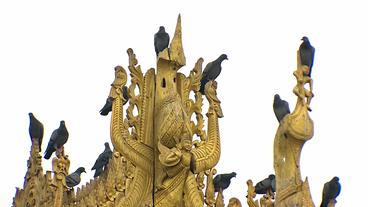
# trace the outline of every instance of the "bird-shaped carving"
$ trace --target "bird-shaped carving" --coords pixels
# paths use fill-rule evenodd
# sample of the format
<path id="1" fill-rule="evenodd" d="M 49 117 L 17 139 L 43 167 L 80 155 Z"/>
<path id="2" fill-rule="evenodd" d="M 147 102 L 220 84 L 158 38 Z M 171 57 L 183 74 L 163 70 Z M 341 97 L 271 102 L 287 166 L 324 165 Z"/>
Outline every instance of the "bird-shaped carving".
<path id="1" fill-rule="evenodd" d="M 112 152 L 111 150 L 108 142 L 106 142 L 104 143 L 105 147 L 104 151 L 100 154 L 95 162 L 95 163 L 91 170 L 95 170 L 94 178 L 95 178 L 101 175 L 101 174 L 106 167 L 109 161 L 112 157 Z"/>
<path id="2" fill-rule="evenodd" d="M 29 134 L 31 139 L 38 139 L 39 149 L 39 153 L 41 150 L 41 146 L 43 138 L 44 130 L 43 124 L 38 120 L 37 120 L 33 114 L 34 113 L 29 113 L 30 122 L 29 127 Z"/>
<path id="3" fill-rule="evenodd" d="M 234 172 L 226 174 L 220 174 L 216 175 L 213 181 L 214 186 L 215 190 L 215 192 L 219 192 L 224 190 L 228 188 L 231 182 L 231 178 L 236 177 L 236 173 Z"/>
<path id="4" fill-rule="evenodd" d="M 79 167 L 76 171 L 72 173 L 67 176 L 66 175 L 65 182 L 66 180 L 66 185 L 71 188 L 77 185 L 81 182 L 81 173 L 86 173 L 85 168 L 83 167 Z"/>
<path id="5" fill-rule="evenodd" d="M 332 200 L 335 200 L 338 195 L 339 195 L 341 190 L 341 186 L 339 182 L 339 178 L 335 176 L 328 182 L 324 184 L 323 190 L 322 201 L 320 207 L 327 207 L 329 202 Z"/>
<path id="6" fill-rule="evenodd" d="M 276 178 L 274 174 L 272 174 L 268 176 L 268 177 L 261 181 L 256 184 L 255 188 L 255 192 L 258 194 L 266 194 L 268 190 L 272 190 L 272 192 L 275 192 L 276 190 Z"/>
<path id="7" fill-rule="evenodd" d="M 201 81 L 200 90 L 201 94 L 205 95 L 204 94 L 204 91 L 206 83 L 212 80 L 213 81 L 220 75 L 222 67 L 221 66 L 222 61 L 226 59 L 226 60 L 228 59 L 226 54 L 221 54 L 217 59 L 213 61 L 208 63 L 203 71 Z"/>
<path id="8" fill-rule="evenodd" d="M 159 30 L 154 36 L 154 44 L 156 55 L 157 57 L 158 55 L 158 54 L 166 48 L 167 48 L 169 44 L 170 38 L 168 33 L 166 33 L 164 26 L 160 26 L 159 29 Z"/>
<path id="9" fill-rule="evenodd" d="M 301 65 L 305 65 L 309 67 L 309 72 L 308 76 L 310 77 L 311 75 L 314 59 L 315 48 L 311 45 L 309 40 L 308 37 L 304 36 L 301 40 L 303 41 L 300 46 L 299 49 L 301 64 Z"/>
<path id="10" fill-rule="evenodd" d="M 48 143 L 47 149 L 46 149 L 44 157 L 45 159 L 49 159 L 51 157 L 52 153 L 56 151 L 56 150 L 60 150 L 61 147 L 67 142 L 69 135 L 68 131 L 65 125 L 65 121 L 61 120 L 63 121 L 60 121 L 60 125 L 59 128 L 54 130 L 52 134 Z"/>
<path id="11" fill-rule="evenodd" d="M 279 123 L 280 123 L 283 118 L 288 114 L 290 114 L 290 110 L 288 102 L 284 100 L 282 100 L 278 94 L 275 94 L 274 96 L 273 109 L 276 117 Z"/>
<path id="12" fill-rule="evenodd" d="M 112 105 L 113 99 L 112 97 L 108 97 L 105 104 L 101 110 L 99 111 L 101 116 L 107 116 L 112 110 Z M 125 102 L 122 104 L 124 105 L 128 102 L 129 98 L 128 93 L 128 88 L 129 87 L 125 86 L 123 88 L 123 95 Z"/>

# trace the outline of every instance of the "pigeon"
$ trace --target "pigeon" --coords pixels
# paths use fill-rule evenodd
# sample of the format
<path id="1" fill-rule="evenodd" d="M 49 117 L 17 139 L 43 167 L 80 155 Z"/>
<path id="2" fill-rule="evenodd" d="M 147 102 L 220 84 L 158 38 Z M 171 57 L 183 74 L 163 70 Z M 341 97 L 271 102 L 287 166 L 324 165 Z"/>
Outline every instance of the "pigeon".
<path id="1" fill-rule="evenodd" d="M 309 72 L 308 76 L 311 77 L 312 68 L 313 66 L 315 49 L 310 43 L 308 37 L 304 36 L 301 40 L 303 41 L 300 46 L 299 49 L 301 64 L 301 65 L 305 65 L 309 67 Z"/>
<path id="2" fill-rule="evenodd" d="M 79 167 L 76 171 L 70 174 L 65 178 L 66 184 L 69 188 L 71 188 L 77 185 L 81 182 L 81 173 L 86 173 L 85 168 L 83 167 Z"/>
<path id="3" fill-rule="evenodd" d="M 329 202 L 332 200 L 336 199 L 336 197 L 340 194 L 341 186 L 339 182 L 339 178 L 335 176 L 328 182 L 324 184 L 323 190 L 322 201 L 320 207 L 327 207 Z"/>
<path id="4" fill-rule="evenodd" d="M 159 30 L 154 36 L 154 44 L 156 55 L 157 57 L 158 55 L 158 54 L 166 48 L 168 47 L 170 38 L 168 33 L 166 33 L 165 29 L 162 25 L 161 27 L 160 25 Z"/>
<path id="5" fill-rule="evenodd" d="M 206 83 L 212 80 L 213 81 L 218 77 L 221 72 L 221 64 L 223 60 L 228 59 L 226 54 L 221 54 L 217 59 L 213 61 L 208 63 L 203 71 L 202 77 L 201 80 L 200 91 L 204 96 L 204 91 Z"/>
<path id="6" fill-rule="evenodd" d="M 105 147 L 104 151 L 100 154 L 95 162 L 95 163 L 91 170 L 95 170 L 94 178 L 98 177 L 103 171 L 106 167 L 109 161 L 112 157 L 112 152 L 111 150 L 108 142 L 106 142 L 104 143 Z"/>
<path id="7" fill-rule="evenodd" d="M 110 111 L 111 113 L 112 109 L 112 103 L 113 99 L 112 97 L 108 97 L 106 100 L 106 102 L 102 109 L 98 112 L 100 112 L 100 115 L 105 116 L 107 116 Z"/>
<path id="8" fill-rule="evenodd" d="M 125 100 L 126 101 L 122 104 L 125 104 L 129 99 L 128 87 L 126 86 L 124 86 L 123 89 L 123 97 Z"/>
<path id="9" fill-rule="evenodd" d="M 226 174 L 220 174 L 216 175 L 213 181 L 215 190 L 215 192 L 219 192 L 228 188 L 231 182 L 231 178 L 236 177 L 236 173 L 234 172 Z"/>
<path id="10" fill-rule="evenodd" d="M 47 149 L 46 149 L 44 157 L 45 159 L 49 159 L 51 157 L 52 153 L 59 149 L 67 142 L 69 135 L 69 134 L 65 125 L 65 121 L 61 120 L 63 121 L 60 121 L 60 125 L 59 128 L 54 130 L 52 134 L 48 143 Z"/>
<path id="11" fill-rule="evenodd" d="M 105 104 L 101 110 L 99 111 L 101 116 L 107 116 L 109 112 L 113 111 L 112 110 L 112 105 L 113 99 L 112 97 L 108 97 Z M 129 87 L 125 86 L 123 88 L 123 96 L 125 100 L 126 101 L 122 104 L 125 105 L 129 99 L 128 92 L 128 88 Z"/>
<path id="12" fill-rule="evenodd" d="M 283 118 L 288 114 L 290 114 L 290 110 L 288 102 L 284 100 L 282 100 L 278 94 L 275 94 L 274 96 L 273 109 L 277 119 L 279 123 L 280 123 Z"/>
<path id="13" fill-rule="evenodd" d="M 41 150 L 41 146 L 44 132 L 44 128 L 42 123 L 38 120 L 37 120 L 33 114 L 34 113 L 29 113 L 30 122 L 29 127 L 29 134 L 32 140 L 33 138 L 38 139 L 39 149 L 39 153 Z"/>
<path id="14" fill-rule="evenodd" d="M 255 188 L 255 192 L 258 194 L 266 194 L 268 190 L 272 190 L 272 192 L 275 192 L 276 190 L 276 179 L 274 174 L 272 174 L 268 176 L 268 177 L 261 181 L 256 184 Z"/>

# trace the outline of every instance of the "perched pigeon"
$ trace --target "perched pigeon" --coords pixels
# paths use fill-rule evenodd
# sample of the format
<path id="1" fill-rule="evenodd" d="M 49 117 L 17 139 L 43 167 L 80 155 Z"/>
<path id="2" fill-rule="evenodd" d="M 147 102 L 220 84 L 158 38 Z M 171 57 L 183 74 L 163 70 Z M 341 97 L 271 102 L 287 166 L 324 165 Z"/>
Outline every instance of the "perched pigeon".
<path id="1" fill-rule="evenodd" d="M 66 185 L 71 188 L 77 185 L 81 182 L 81 173 L 86 173 L 85 168 L 83 167 L 79 167 L 76 171 L 72 173 L 67 176 L 66 175 L 65 182 L 66 180 Z"/>
<path id="2" fill-rule="evenodd" d="M 299 49 L 301 64 L 304 65 L 308 66 L 310 70 L 308 76 L 311 76 L 312 68 L 313 66 L 315 49 L 310 43 L 308 37 L 304 36 L 301 40 L 303 41 L 300 46 Z"/>
<path id="3" fill-rule="evenodd" d="M 44 157 L 45 159 L 49 159 L 51 157 L 52 153 L 59 149 L 67 142 L 69 135 L 69 134 L 65 125 L 65 123 L 64 121 L 60 121 L 60 125 L 59 128 L 54 130 L 52 134 L 48 143 L 47 149 L 46 149 Z"/>
<path id="4" fill-rule="evenodd" d="M 271 192 L 275 192 L 276 190 L 276 180 L 275 175 L 272 174 L 268 176 L 268 177 L 261 181 L 256 184 L 255 188 L 255 192 L 258 194 L 266 194 L 269 189 L 273 191 Z"/>
<path id="5" fill-rule="evenodd" d="M 221 72 L 221 64 L 223 60 L 228 59 L 226 54 L 221 54 L 217 59 L 213 61 L 208 63 L 203 71 L 202 77 L 201 80 L 200 92 L 204 95 L 204 90 L 206 83 L 217 78 Z"/>
<path id="6" fill-rule="evenodd" d="M 275 114 L 278 121 L 279 122 L 288 114 L 290 114 L 290 111 L 288 102 L 284 100 L 282 100 L 278 94 L 275 94 L 274 96 L 273 109 Z"/>
<path id="7" fill-rule="evenodd" d="M 216 175 L 213 181 L 215 190 L 215 192 L 218 192 L 224 190 L 229 187 L 229 186 L 231 182 L 231 178 L 236 177 L 236 173 L 234 172 L 227 174 L 220 174 Z"/>
<path id="8" fill-rule="evenodd" d="M 107 116 L 109 112 L 113 111 L 112 110 L 112 106 L 113 98 L 109 97 L 108 97 L 105 104 L 101 110 L 99 111 L 102 116 Z M 124 101 L 123 105 L 126 104 L 126 103 L 129 99 L 128 92 L 128 88 L 129 87 L 125 86 L 123 88 L 123 96 L 125 100 L 125 103 Z"/>
<path id="9" fill-rule="evenodd" d="M 166 33 L 165 29 L 162 25 L 161 27 L 160 25 L 159 30 L 154 36 L 154 44 L 156 55 L 157 57 L 159 53 L 160 52 L 164 50 L 164 49 L 168 47 L 170 38 L 168 33 Z"/>
<path id="10" fill-rule="evenodd" d="M 322 201 L 320 207 L 327 207 L 329 202 L 332 200 L 336 199 L 336 197 L 340 194 L 341 186 L 339 182 L 339 178 L 335 176 L 328 182 L 324 184 L 323 190 Z"/>
<path id="11" fill-rule="evenodd" d="M 91 170 L 95 170 L 94 178 L 95 178 L 101 175 L 101 174 L 106 167 L 109 161 L 112 157 L 112 152 L 110 148 L 109 143 L 105 142 L 105 147 L 104 151 L 100 154 L 95 162 L 95 163 Z"/>
<path id="12" fill-rule="evenodd" d="M 34 117 L 33 113 L 29 113 L 30 122 L 29 129 L 29 134 L 32 140 L 34 138 L 38 139 L 39 149 L 39 153 L 41 150 L 41 146 L 44 132 L 44 128 L 42 123 Z"/>

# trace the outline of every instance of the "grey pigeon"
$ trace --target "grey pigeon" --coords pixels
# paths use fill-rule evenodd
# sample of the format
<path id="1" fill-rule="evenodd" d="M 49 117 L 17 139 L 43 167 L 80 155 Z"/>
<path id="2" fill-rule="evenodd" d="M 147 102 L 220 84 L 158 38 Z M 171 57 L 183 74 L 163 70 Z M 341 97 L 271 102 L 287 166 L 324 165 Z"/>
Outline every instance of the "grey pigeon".
<path id="1" fill-rule="evenodd" d="M 63 121 L 60 121 L 60 125 L 59 128 L 54 130 L 52 134 L 48 143 L 47 149 L 46 149 L 44 157 L 45 159 L 49 159 L 51 157 L 52 153 L 59 149 L 67 142 L 69 135 L 69 134 L 65 125 L 65 121 L 61 120 Z"/>
<path id="2" fill-rule="evenodd" d="M 95 162 L 95 163 L 91 170 L 95 170 L 94 178 L 99 177 L 105 168 L 106 168 L 109 161 L 112 157 L 112 152 L 111 150 L 108 142 L 106 142 L 104 143 L 105 147 L 104 151 L 100 154 Z"/>
<path id="3" fill-rule="evenodd" d="M 113 111 L 112 110 L 112 105 L 113 99 L 112 97 L 108 97 L 105 104 L 101 110 L 99 111 L 102 116 L 107 116 L 109 112 Z M 123 96 L 126 102 L 123 103 L 123 106 L 129 99 L 128 92 L 128 88 L 129 87 L 125 86 L 123 88 Z"/>
<path id="4" fill-rule="evenodd" d="M 166 33 L 165 29 L 162 25 L 161 27 L 160 25 L 159 30 L 154 36 L 154 44 L 156 55 L 157 57 L 159 53 L 160 52 L 164 50 L 164 49 L 168 47 L 170 38 L 168 33 Z"/>
<path id="5" fill-rule="evenodd" d="M 236 177 L 236 173 L 234 172 L 226 174 L 220 174 L 216 175 L 213 181 L 215 190 L 215 192 L 219 192 L 224 190 L 228 188 L 231 182 L 231 178 Z"/>
<path id="6" fill-rule="evenodd" d="M 38 139 L 39 149 L 39 153 L 41 150 L 41 146 L 43 138 L 44 130 L 43 124 L 38 120 L 37 120 L 33 114 L 34 113 L 29 113 L 30 122 L 29 127 L 29 134 L 32 140 L 33 138 Z"/>
<path id="7" fill-rule="evenodd" d="M 274 174 L 272 174 L 268 176 L 268 177 L 261 181 L 256 184 L 255 188 L 255 192 L 258 194 L 266 194 L 268 190 L 272 190 L 272 192 L 275 192 L 276 190 L 276 179 Z"/>
<path id="8" fill-rule="evenodd" d="M 303 41 L 300 46 L 299 49 L 301 64 L 304 65 L 308 66 L 310 70 L 308 76 L 311 76 L 312 69 L 313 65 L 314 59 L 315 48 L 311 45 L 309 40 L 308 37 L 304 36 L 301 40 Z"/>
<path id="9" fill-rule="evenodd" d="M 275 94 L 274 96 L 273 109 L 275 114 L 278 121 L 279 122 L 288 114 L 290 114 L 290 110 L 288 102 L 284 100 L 282 100 L 278 94 Z"/>
<path id="10" fill-rule="evenodd" d="M 204 95 L 204 91 L 206 83 L 217 78 L 221 72 L 221 64 L 223 60 L 228 59 L 226 54 L 221 54 L 217 59 L 213 61 L 208 63 L 203 71 L 202 75 L 200 88 L 200 92 Z"/>
<path id="11" fill-rule="evenodd" d="M 341 190 L 341 186 L 339 182 L 339 178 L 335 176 L 328 182 L 324 184 L 323 190 L 322 201 L 320 207 L 327 207 L 329 202 L 332 200 L 337 199 L 335 198 L 339 195 Z"/>
<path id="12" fill-rule="evenodd" d="M 81 173 L 86 173 L 85 168 L 83 167 L 79 167 L 76 171 L 72 173 L 67 176 L 66 175 L 65 182 L 66 180 L 66 185 L 71 188 L 77 185 L 81 182 Z"/>

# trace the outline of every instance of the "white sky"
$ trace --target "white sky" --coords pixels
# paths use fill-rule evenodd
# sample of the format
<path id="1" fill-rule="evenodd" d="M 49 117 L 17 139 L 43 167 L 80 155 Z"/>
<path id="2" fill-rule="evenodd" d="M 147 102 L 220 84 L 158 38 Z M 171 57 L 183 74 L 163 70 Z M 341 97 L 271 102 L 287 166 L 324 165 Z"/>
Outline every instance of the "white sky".
<path id="1" fill-rule="evenodd" d="M 175 1 L 103 1 L 58 1 L 0 1 L 0 87 L 1 101 L 0 134 L 2 141 L 0 148 L 1 165 L 0 206 L 10 206 L 17 187 L 22 187 L 31 143 L 28 133 L 28 112 L 33 112 L 38 119 L 43 122 L 45 129 L 43 150 L 47 145 L 51 132 L 59 126 L 59 120 L 65 120 L 70 134 L 69 141 L 65 146 L 71 160 L 71 171 L 83 165 L 88 173 L 83 175 L 83 184 L 93 177 L 93 172 L 89 171 L 98 155 L 104 148 L 103 143 L 109 139 L 110 116 L 104 118 L 97 113 L 104 104 L 114 77 L 114 66 L 121 65 L 127 69 L 128 61 L 126 51 L 129 47 L 133 48 L 144 71 L 155 66 L 155 55 L 152 38 L 160 25 L 164 25 L 172 38 L 174 32 L 177 16 L 181 12 L 182 20 L 183 41 L 187 64 L 180 71 L 187 75 L 199 57 L 204 57 L 204 65 L 218 57 L 222 53 L 226 53 L 230 59 L 222 63 L 223 71 L 218 80 L 218 95 L 222 102 L 222 107 L 225 117 L 220 120 L 221 142 L 221 158 L 217 168 L 219 173 L 235 171 L 238 175 L 225 193 L 225 200 L 235 196 L 246 206 L 246 179 L 252 179 L 256 183 L 273 172 L 273 141 L 278 125 L 272 109 L 273 95 L 278 92 L 294 108 L 296 98 L 292 91 L 296 81 L 292 74 L 296 67 L 296 53 L 302 36 L 307 35 L 316 49 L 313 72 L 315 97 L 312 101 L 310 114 L 315 124 L 315 137 L 306 143 L 302 152 L 301 165 L 303 177 L 308 176 L 314 203 L 319 206 L 324 183 L 336 175 L 340 177 L 342 189 L 337 206 L 357 206 L 363 195 L 365 181 L 359 181 L 367 175 L 366 122 L 368 101 L 366 94 L 367 57 L 368 33 L 366 28 L 368 16 L 364 2 L 352 1 L 307 1 L 198 1 L 194 4 Z M 44 170 L 51 170 L 51 161 L 43 160 Z"/>

